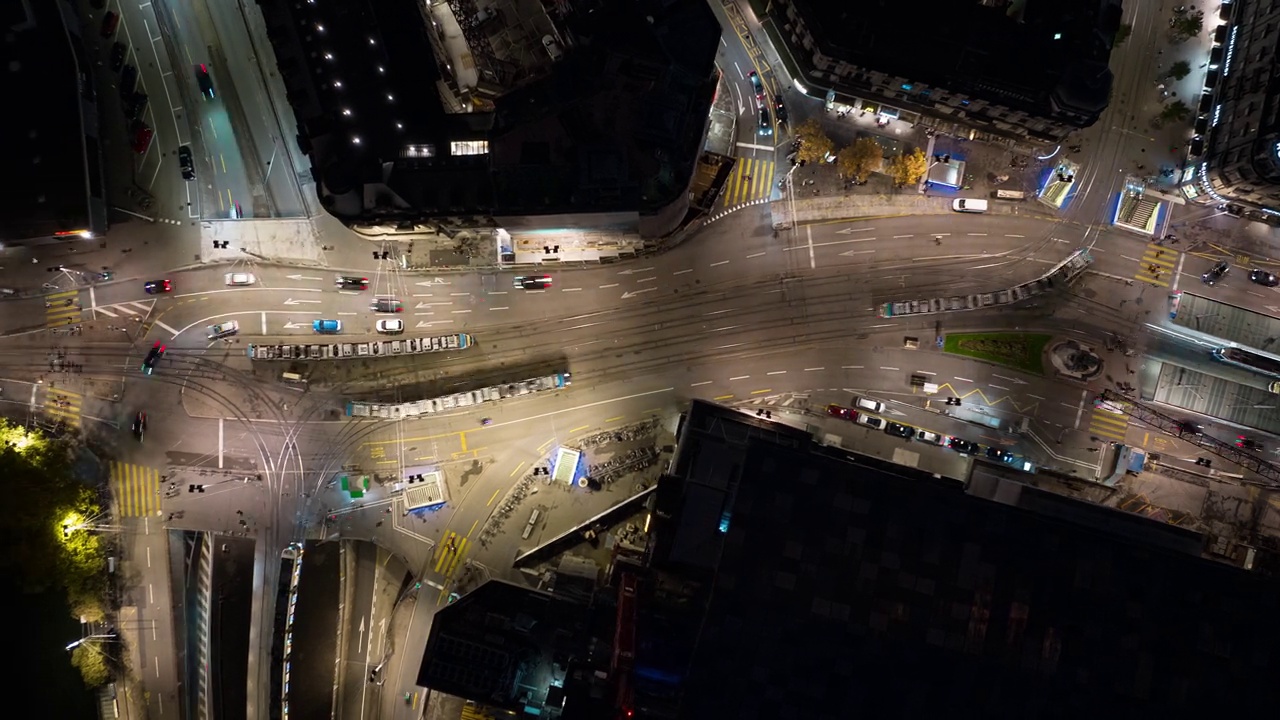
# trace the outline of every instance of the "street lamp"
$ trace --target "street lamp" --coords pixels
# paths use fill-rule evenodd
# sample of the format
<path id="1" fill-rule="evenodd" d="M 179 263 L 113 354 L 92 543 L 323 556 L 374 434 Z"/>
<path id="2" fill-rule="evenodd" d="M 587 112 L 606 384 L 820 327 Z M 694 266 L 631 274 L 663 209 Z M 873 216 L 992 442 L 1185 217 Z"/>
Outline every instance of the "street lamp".
<path id="1" fill-rule="evenodd" d="M 90 640 L 100 640 L 113 639 L 117 636 L 113 634 L 100 634 L 90 635 L 75 641 L 74 641 L 66 646 L 66 651 L 71 651 L 78 646 Z"/>

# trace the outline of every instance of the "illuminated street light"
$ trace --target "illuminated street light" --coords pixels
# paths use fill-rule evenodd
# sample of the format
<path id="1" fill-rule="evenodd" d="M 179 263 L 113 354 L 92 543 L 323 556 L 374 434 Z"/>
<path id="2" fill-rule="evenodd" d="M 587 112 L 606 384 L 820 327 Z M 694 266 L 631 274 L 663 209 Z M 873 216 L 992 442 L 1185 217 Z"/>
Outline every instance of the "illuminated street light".
<path id="1" fill-rule="evenodd" d="M 117 636 L 114 634 L 96 634 L 82 638 L 71 643 L 66 646 L 66 651 L 70 651 L 84 643 L 91 640 L 98 640 L 113 639 Z"/>

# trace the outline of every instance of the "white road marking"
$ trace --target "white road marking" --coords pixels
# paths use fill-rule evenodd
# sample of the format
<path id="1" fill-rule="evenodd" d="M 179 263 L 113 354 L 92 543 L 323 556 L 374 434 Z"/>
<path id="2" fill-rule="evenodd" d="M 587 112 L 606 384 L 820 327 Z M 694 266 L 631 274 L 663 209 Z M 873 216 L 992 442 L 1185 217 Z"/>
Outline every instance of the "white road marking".
<path id="1" fill-rule="evenodd" d="M 176 336 L 179 333 L 171 327 L 158 320 L 154 321 L 154 325 L 162 328 L 166 331 Z"/>
<path id="2" fill-rule="evenodd" d="M 224 419 L 219 416 L 218 423 L 218 468 L 221 469 L 224 467 Z"/>
<path id="3" fill-rule="evenodd" d="M 672 274 L 675 275 L 680 275 L 692 272 L 694 271 L 691 269 L 685 269 L 683 270 L 677 271 Z"/>
<path id="4" fill-rule="evenodd" d="M 879 366 L 881 370 L 893 371 L 897 371 L 900 369 L 896 367 Z"/>
<path id="5" fill-rule="evenodd" d="M 764 252 L 760 252 L 752 254 L 751 254 L 745 257 L 748 259 L 750 259 L 763 256 L 767 253 Z"/>
<path id="6" fill-rule="evenodd" d="M 821 371 L 826 369 L 823 367 L 813 367 L 811 368 L 804 368 L 805 371 Z"/>
<path id="7" fill-rule="evenodd" d="M 967 233 L 967 235 L 973 237 L 973 236 L 984 237 L 988 235 L 985 233 Z"/>
<path id="8" fill-rule="evenodd" d="M 1012 238 L 1023 238 L 1026 236 L 1015 234 L 1006 234 L 1005 237 Z"/>
<path id="9" fill-rule="evenodd" d="M 711 384 L 712 381 L 703 381 L 701 382 L 693 383 L 692 382 L 691 387 L 697 387 Z"/>
<path id="10" fill-rule="evenodd" d="M 727 264 L 731 261 L 728 260 L 724 260 L 726 261 L 721 261 L 713 263 L 710 264 L 710 267 L 714 267 L 722 265 Z"/>
<path id="11" fill-rule="evenodd" d="M 1030 395 L 1030 394 L 1027 396 L 1040 400 L 1046 400 L 1043 397 L 1035 395 Z"/>
<path id="12" fill-rule="evenodd" d="M 610 284 L 602 285 L 598 286 L 599 289 L 605 289 L 609 288 L 618 287 L 618 283 L 612 283 L 614 284 Z"/>
<path id="13" fill-rule="evenodd" d="M 582 288 L 561 288 L 562 293 L 563 292 L 578 292 L 582 290 Z"/>
<path id="14" fill-rule="evenodd" d="M 996 389 L 1008 392 L 1012 391 L 1009 388 L 992 384 L 994 385 L 990 385 L 990 387 Z"/>
<path id="15" fill-rule="evenodd" d="M 260 317 L 261 323 L 261 335 L 267 335 L 267 320 L 266 313 L 262 312 Z"/>
<path id="16" fill-rule="evenodd" d="M 854 366 L 841 366 L 843 370 L 844 369 L 863 369 L 864 367 L 865 366 L 856 365 Z"/>
<path id="17" fill-rule="evenodd" d="M 450 311 L 454 314 L 462 314 L 469 313 L 472 311 L 469 309 L 466 309 L 462 310 L 456 310 Z"/>
<path id="18" fill-rule="evenodd" d="M 748 379 L 752 376 L 748 375 L 744 375 L 746 376 L 740 376 L 732 377 L 731 376 L 730 381 L 735 381 L 739 380 Z"/>
<path id="19" fill-rule="evenodd" d="M 487 294 L 496 295 L 505 295 L 509 293 L 506 291 L 491 291 Z"/>
<path id="20" fill-rule="evenodd" d="M 953 377 L 954 380 L 966 382 L 973 383 L 974 381 L 970 379 L 960 377 L 956 376 L 958 377 Z"/>
<path id="21" fill-rule="evenodd" d="M 727 349 L 741 346 L 746 343 L 734 343 L 732 344 L 718 346 L 711 349 L 715 350 L 722 349 Z"/>
<path id="22" fill-rule="evenodd" d="M 1081 398 L 1078 405 L 1074 427 L 1078 429 L 1083 413 L 1086 400 L 1090 393 L 1089 389 L 1082 390 Z"/>
<path id="23" fill-rule="evenodd" d="M 503 307 L 491 307 L 490 310 L 493 311 L 507 310 L 510 308 L 506 306 L 501 306 Z"/>
<path id="24" fill-rule="evenodd" d="M 808 250 L 811 267 L 811 269 L 816 269 L 816 262 L 814 250 L 814 245 L 812 235 L 812 226 L 808 225 L 806 228 L 806 233 Z"/>
<path id="25" fill-rule="evenodd" d="M 742 325 L 736 325 L 732 326 L 726 326 L 718 328 L 711 330 L 711 332 L 716 332 L 729 330 L 736 329 L 742 327 Z"/>
<path id="26" fill-rule="evenodd" d="M 936 374 L 937 373 L 927 371 L 917 370 L 916 369 L 915 373 L 923 375 L 931 376 L 935 376 Z"/>
<path id="27" fill-rule="evenodd" d="M 895 239 L 910 238 L 915 236 L 913 235 L 907 234 L 909 235 L 897 235 L 891 236 Z"/>
<path id="28" fill-rule="evenodd" d="M 773 371 L 771 372 L 767 372 L 766 375 L 770 376 L 786 374 L 788 372 L 786 371 Z"/>
<path id="29" fill-rule="evenodd" d="M 636 281 L 638 283 L 653 281 L 657 279 L 656 277 L 649 277 L 647 278 L 643 278 Z"/>
<path id="30" fill-rule="evenodd" d="M 703 314 L 704 316 L 708 316 L 721 314 L 734 311 L 736 309 L 727 309 L 725 310 L 720 310 L 708 312 Z"/>
<path id="31" fill-rule="evenodd" d="M 845 240 L 823 242 L 821 243 L 813 243 L 813 247 L 822 247 L 836 245 L 855 243 L 870 242 L 876 240 L 876 238 L 872 237 L 870 238 L 861 238 Z M 783 248 L 784 252 L 804 249 L 808 246 L 798 246 L 800 247 Z"/>

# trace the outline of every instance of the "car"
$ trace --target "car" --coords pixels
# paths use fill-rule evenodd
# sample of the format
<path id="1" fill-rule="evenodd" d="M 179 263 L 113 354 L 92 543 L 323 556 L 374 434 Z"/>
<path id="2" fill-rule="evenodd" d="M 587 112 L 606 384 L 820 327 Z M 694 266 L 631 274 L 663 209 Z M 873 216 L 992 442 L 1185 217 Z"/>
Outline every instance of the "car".
<path id="1" fill-rule="evenodd" d="M 1268 387 L 1269 391 L 1273 393 L 1280 394 L 1280 381 L 1272 381 Z"/>
<path id="2" fill-rule="evenodd" d="M 318 319 L 313 322 L 313 332 L 321 334 L 337 334 L 341 332 L 342 328 L 342 324 L 340 320 L 326 319 Z"/>
<path id="3" fill-rule="evenodd" d="M 132 65 L 125 65 L 121 73 L 121 78 L 119 88 L 120 96 L 122 100 L 128 97 L 135 90 L 137 82 L 138 74 L 137 68 Z"/>
<path id="4" fill-rule="evenodd" d="M 945 445 L 947 440 L 946 436 L 926 430 L 921 429 L 916 431 L 916 440 L 930 444 L 940 446 Z"/>
<path id="5" fill-rule="evenodd" d="M 124 63 L 127 47 L 122 43 L 117 41 L 113 44 L 110 56 L 109 64 L 111 72 L 119 72 L 122 68 Z"/>
<path id="6" fill-rule="evenodd" d="M 147 422 L 147 417 L 146 413 L 142 411 L 138 411 L 136 414 L 132 424 L 132 431 L 136 439 L 141 442 L 143 439 L 145 433 Z"/>
<path id="7" fill-rule="evenodd" d="M 778 122 L 781 124 L 787 123 L 788 119 L 788 114 L 781 93 L 774 96 L 774 112 Z"/>
<path id="8" fill-rule="evenodd" d="M 182 174 L 183 180 L 191 181 L 195 179 L 195 172 L 192 152 L 189 146 L 183 145 L 177 149 L 177 155 Z"/>
<path id="9" fill-rule="evenodd" d="M 772 125 L 772 121 L 768 107 L 762 106 L 759 110 L 759 114 L 758 135 L 765 136 L 772 135 L 773 131 Z"/>
<path id="10" fill-rule="evenodd" d="M 145 110 L 148 101 L 148 97 L 145 93 L 135 92 L 128 96 L 124 103 L 123 108 L 126 118 L 131 121 L 136 120 L 142 115 Z"/>
<path id="11" fill-rule="evenodd" d="M 227 273 L 224 277 L 226 286 L 246 286 L 256 284 L 256 276 L 251 273 Z"/>
<path id="12" fill-rule="evenodd" d="M 854 410 L 834 404 L 830 404 L 825 407 L 828 415 L 851 421 L 855 419 L 857 414 Z"/>
<path id="13" fill-rule="evenodd" d="M 760 77 L 757 72 L 753 71 L 749 73 L 749 78 L 759 107 L 763 107 L 765 103 L 765 91 Z"/>
<path id="14" fill-rule="evenodd" d="M 867 398 L 855 397 L 853 405 L 856 410 L 879 414 L 884 412 L 885 407 L 883 403 Z"/>
<path id="15" fill-rule="evenodd" d="M 391 313 L 398 313 L 403 311 L 403 306 L 398 299 L 391 297 L 374 298 L 374 300 L 370 305 L 370 309 L 376 312 Z"/>
<path id="16" fill-rule="evenodd" d="M 228 337 L 236 335 L 240 329 L 237 321 L 231 320 L 209 326 L 207 336 L 209 340 L 214 340 Z"/>
<path id="17" fill-rule="evenodd" d="M 1237 436 L 1235 443 L 1236 447 L 1248 451 L 1263 451 L 1263 446 L 1259 442 L 1246 436 Z"/>
<path id="18" fill-rule="evenodd" d="M 172 285 L 170 279 L 163 279 L 161 280 L 147 281 L 144 285 L 144 289 L 147 294 L 160 294 L 172 292 Z"/>
<path id="19" fill-rule="evenodd" d="M 988 203 L 986 199 L 959 198 L 952 201 L 952 210 L 956 212 L 969 213 L 985 213 L 988 208 Z"/>
<path id="20" fill-rule="evenodd" d="M 1202 275 L 1202 282 L 1207 285 L 1213 286 L 1223 278 L 1229 271 L 1229 263 L 1225 261 L 1221 261 L 1216 264 L 1208 271 Z"/>
<path id="21" fill-rule="evenodd" d="M 335 285 L 340 288 L 345 289 L 364 290 L 369 288 L 369 279 L 365 277 L 355 276 L 344 276 L 340 275 L 335 278 Z"/>
<path id="22" fill-rule="evenodd" d="M 1270 272 L 1258 269 L 1253 269 L 1249 275 L 1249 280 L 1254 283 L 1268 287 L 1275 287 L 1280 285 L 1280 277 Z"/>
<path id="23" fill-rule="evenodd" d="M 885 424 L 884 430 L 886 434 L 905 439 L 912 439 L 915 435 L 915 431 L 912 427 L 890 421 Z"/>
<path id="24" fill-rule="evenodd" d="M 1176 420 L 1176 427 L 1178 432 L 1178 436 L 1181 437 L 1185 435 L 1198 436 L 1203 434 L 1203 425 L 1193 420 L 1188 419 Z"/>
<path id="25" fill-rule="evenodd" d="M 521 289 L 532 290 L 540 290 L 549 288 L 553 283 L 552 277 L 546 275 L 540 275 L 536 276 L 518 276 L 513 279 L 513 287 Z"/>
<path id="26" fill-rule="evenodd" d="M 404 330 L 404 324 L 403 320 L 397 319 L 378 319 L 375 325 L 377 332 L 381 334 L 401 334 Z"/>
<path id="27" fill-rule="evenodd" d="M 1011 453 L 1003 449 L 994 447 L 988 447 L 985 451 L 985 456 L 989 459 L 995 460 L 999 462 L 1009 462 L 1014 457 Z"/>
<path id="28" fill-rule="evenodd" d="M 151 375 L 157 362 L 162 358 L 166 350 L 166 346 L 160 341 L 156 341 L 144 359 L 141 370 L 147 375 Z"/>
<path id="29" fill-rule="evenodd" d="M 114 11 L 108 11 L 104 16 L 101 24 L 100 31 L 101 37 L 108 39 L 112 37 L 115 33 L 119 24 L 120 16 Z"/>
<path id="30" fill-rule="evenodd" d="M 873 429 L 879 430 L 884 428 L 885 421 L 881 418 L 863 414 L 858 414 L 855 419 L 856 424 L 857 423 Z"/>
<path id="31" fill-rule="evenodd" d="M 241 205 L 237 202 L 233 202 L 229 210 L 229 217 L 233 219 L 239 219 L 243 218 L 243 213 Z"/>
<path id="32" fill-rule="evenodd" d="M 133 130 L 132 148 L 136 154 L 144 154 L 148 149 L 154 135 L 154 131 L 144 123 L 137 122 Z"/>
<path id="33" fill-rule="evenodd" d="M 206 64 L 202 63 L 195 66 L 195 74 L 200 91 L 203 96 L 208 99 L 214 99 L 215 95 L 212 81 L 209 69 Z"/>
<path id="34" fill-rule="evenodd" d="M 948 443 L 948 447 L 964 455 L 972 455 L 977 453 L 979 449 L 977 444 L 958 437 L 952 437 Z"/>

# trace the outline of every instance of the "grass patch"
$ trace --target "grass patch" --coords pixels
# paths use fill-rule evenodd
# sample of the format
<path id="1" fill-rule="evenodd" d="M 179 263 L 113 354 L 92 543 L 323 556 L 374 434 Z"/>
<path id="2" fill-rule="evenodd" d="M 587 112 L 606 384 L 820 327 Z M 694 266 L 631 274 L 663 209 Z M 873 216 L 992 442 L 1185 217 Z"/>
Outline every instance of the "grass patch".
<path id="1" fill-rule="evenodd" d="M 1013 368 L 1037 375 L 1043 375 L 1043 351 L 1052 336 L 1047 334 L 1017 333 L 971 333 L 969 334 L 949 334 L 945 337 L 943 350 L 948 353 L 974 358 Z"/>

